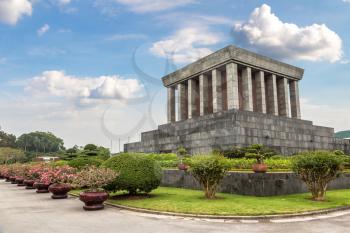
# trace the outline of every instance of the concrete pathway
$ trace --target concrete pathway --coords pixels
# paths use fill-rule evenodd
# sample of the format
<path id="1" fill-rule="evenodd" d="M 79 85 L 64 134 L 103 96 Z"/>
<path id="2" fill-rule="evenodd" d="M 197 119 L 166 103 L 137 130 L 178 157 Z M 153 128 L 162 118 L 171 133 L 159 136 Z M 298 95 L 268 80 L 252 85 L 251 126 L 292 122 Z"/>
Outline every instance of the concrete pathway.
<path id="1" fill-rule="evenodd" d="M 280 233 L 342 233 L 349 232 L 350 226 L 350 211 L 324 216 L 317 218 L 303 218 L 276 220 L 272 222 L 240 221 L 204 220 L 152 215 L 136 213 L 115 208 L 109 207 L 102 211 L 92 212 L 83 211 L 81 202 L 76 198 L 71 198 L 64 200 L 52 200 L 49 194 L 37 194 L 32 190 L 30 191 L 23 188 L 0 181 L 0 233 L 101 233 L 196 233 L 202 232 L 209 233 L 224 233 L 228 232 L 235 233 L 253 233 L 257 232 Z"/>

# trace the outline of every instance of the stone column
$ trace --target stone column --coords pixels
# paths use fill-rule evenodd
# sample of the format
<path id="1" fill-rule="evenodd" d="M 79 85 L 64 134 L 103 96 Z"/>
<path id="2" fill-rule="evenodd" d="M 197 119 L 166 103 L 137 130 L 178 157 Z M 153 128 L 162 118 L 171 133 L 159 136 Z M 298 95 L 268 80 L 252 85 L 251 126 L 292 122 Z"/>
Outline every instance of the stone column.
<path id="1" fill-rule="evenodd" d="M 291 111 L 291 116 L 294 118 L 301 119 L 300 102 L 299 96 L 299 92 L 298 81 L 292 80 L 291 80 L 289 84 L 290 90 Z"/>
<path id="2" fill-rule="evenodd" d="M 251 68 L 249 67 L 247 67 L 243 69 L 242 76 L 242 84 L 243 102 L 243 110 L 248 111 L 253 111 L 253 98 L 252 81 Z"/>
<path id="3" fill-rule="evenodd" d="M 178 100 L 179 116 L 179 120 L 183 120 L 187 119 L 188 115 L 187 107 L 187 96 L 188 98 L 187 91 L 187 85 L 184 83 L 179 83 L 178 86 Z"/>
<path id="4" fill-rule="evenodd" d="M 262 71 L 260 71 L 255 74 L 255 101 L 256 110 L 255 111 L 263 113 L 266 113 L 266 102 L 265 85 L 265 81 L 264 72 Z"/>
<path id="5" fill-rule="evenodd" d="M 214 69 L 213 71 L 212 69 L 212 84 L 213 102 L 213 113 L 219 112 L 223 110 L 223 105 L 222 86 L 222 78 L 221 73 L 218 69 Z"/>
<path id="6" fill-rule="evenodd" d="M 200 97 L 200 116 L 201 116 L 205 115 L 208 111 L 208 98 L 209 100 L 208 91 L 208 77 L 203 74 L 202 73 L 199 77 L 199 81 Z"/>
<path id="7" fill-rule="evenodd" d="M 288 79 L 284 77 L 280 77 L 277 82 L 278 92 L 278 106 L 279 115 L 282 116 L 289 117 L 290 114 L 289 109 L 289 104 L 288 85 Z"/>
<path id="8" fill-rule="evenodd" d="M 196 100 L 198 95 L 198 92 L 196 88 L 196 82 L 194 79 L 190 79 L 186 82 L 188 82 L 187 89 L 188 87 L 188 118 L 190 119 L 196 116 L 198 116 L 197 108 L 196 104 Z"/>
<path id="9" fill-rule="evenodd" d="M 167 88 L 168 95 L 167 96 L 167 113 L 168 123 L 175 122 L 176 118 L 175 117 L 175 88 L 172 86 L 171 86 Z"/>
<path id="10" fill-rule="evenodd" d="M 230 63 L 226 65 L 227 85 L 227 101 L 228 109 L 239 109 L 239 98 L 238 79 L 238 71 L 237 64 L 233 63 Z"/>
<path id="11" fill-rule="evenodd" d="M 276 75 L 273 74 L 268 77 L 266 77 L 267 89 L 266 87 L 267 93 L 267 113 L 274 115 L 278 115 L 278 105 L 277 94 L 277 90 Z"/>

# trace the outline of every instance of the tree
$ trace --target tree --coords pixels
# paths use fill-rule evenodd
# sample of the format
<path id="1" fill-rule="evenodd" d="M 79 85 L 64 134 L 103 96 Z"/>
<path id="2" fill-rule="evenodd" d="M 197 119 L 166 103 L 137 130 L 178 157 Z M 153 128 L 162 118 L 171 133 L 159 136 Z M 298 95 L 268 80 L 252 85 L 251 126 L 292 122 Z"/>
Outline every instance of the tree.
<path id="1" fill-rule="evenodd" d="M 294 157 L 293 162 L 293 171 L 299 176 L 301 180 L 305 182 L 308 188 L 312 195 L 313 200 L 317 201 L 321 201 L 325 200 L 325 196 L 327 188 L 329 182 L 336 178 L 339 173 L 343 168 L 344 158 L 342 155 L 338 155 L 333 152 L 327 151 L 309 151 L 301 154 Z"/>
<path id="2" fill-rule="evenodd" d="M 8 147 L 1 147 L 0 150 L 0 164 L 4 164 L 19 162 L 25 162 L 26 160 L 26 158 L 23 151 L 21 150 Z"/>
<path id="3" fill-rule="evenodd" d="M 40 132 L 36 131 L 38 132 L 33 132 L 26 134 L 21 135 L 17 140 L 17 146 L 27 152 L 40 152 L 44 153 L 57 152 L 64 149 L 64 143 L 62 139 L 57 137 L 53 134 L 49 132 Z"/>
<path id="4" fill-rule="evenodd" d="M 12 134 L 8 134 L 3 131 L 0 130 L 0 147 L 5 147 L 16 148 L 16 136 Z"/>

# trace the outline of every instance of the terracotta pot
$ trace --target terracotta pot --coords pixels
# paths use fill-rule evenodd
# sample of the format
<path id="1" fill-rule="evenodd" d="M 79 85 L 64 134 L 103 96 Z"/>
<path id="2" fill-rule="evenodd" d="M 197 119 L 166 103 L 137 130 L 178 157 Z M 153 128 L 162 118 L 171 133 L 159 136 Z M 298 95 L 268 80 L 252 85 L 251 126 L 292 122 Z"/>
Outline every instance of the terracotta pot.
<path id="1" fill-rule="evenodd" d="M 188 165 L 181 163 L 179 164 L 178 165 L 178 169 L 180 170 L 187 171 L 188 169 Z"/>
<path id="2" fill-rule="evenodd" d="M 104 207 L 103 203 L 107 200 L 109 195 L 108 194 L 107 192 L 82 192 L 84 193 L 80 193 L 80 200 L 85 203 L 84 207 L 84 210 L 88 210 L 90 211 L 103 209 Z"/>
<path id="3" fill-rule="evenodd" d="M 6 179 L 5 182 L 10 182 L 12 181 L 8 178 L 11 178 L 7 175 L 3 177 Z"/>
<path id="4" fill-rule="evenodd" d="M 3 174 L 0 174 L 0 179 L 4 179 L 5 178 Z"/>
<path id="5" fill-rule="evenodd" d="M 48 187 L 49 189 L 50 184 L 47 184 L 39 182 L 35 182 L 33 186 L 33 187 L 37 189 L 36 193 L 49 193 Z"/>
<path id="6" fill-rule="evenodd" d="M 22 182 L 26 185 L 26 189 L 35 189 L 35 187 L 33 186 L 36 181 L 34 180 L 24 180 L 24 182 Z"/>
<path id="7" fill-rule="evenodd" d="M 267 165 L 265 164 L 255 164 L 252 166 L 252 170 L 256 173 L 266 173 L 268 169 Z"/>
<path id="8" fill-rule="evenodd" d="M 22 182 L 24 182 L 24 178 L 20 177 L 16 177 L 16 180 L 17 186 L 24 186 L 26 185 Z"/>
<path id="9" fill-rule="evenodd" d="M 67 184 L 53 184 L 49 186 L 49 190 L 52 194 L 51 198 L 54 199 L 63 199 L 67 198 L 67 193 L 71 190 L 71 186 Z"/>
<path id="10" fill-rule="evenodd" d="M 11 184 L 17 184 L 16 181 L 16 177 L 14 176 L 10 176 L 9 179 L 11 182 Z"/>

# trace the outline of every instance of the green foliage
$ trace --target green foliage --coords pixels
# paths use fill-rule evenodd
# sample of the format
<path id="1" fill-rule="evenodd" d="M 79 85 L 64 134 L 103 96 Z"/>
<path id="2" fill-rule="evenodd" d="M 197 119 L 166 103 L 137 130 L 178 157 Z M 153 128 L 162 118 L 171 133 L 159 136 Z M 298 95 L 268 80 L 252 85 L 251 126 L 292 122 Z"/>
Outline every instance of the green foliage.
<path id="1" fill-rule="evenodd" d="M 67 166 L 69 164 L 68 161 L 61 160 L 55 161 L 50 164 L 54 167 L 58 167 Z"/>
<path id="2" fill-rule="evenodd" d="M 214 153 L 220 154 L 227 158 L 231 159 L 236 158 L 243 158 L 245 156 L 245 152 L 244 148 L 232 147 L 231 149 L 225 150 L 218 150 Z"/>
<path id="3" fill-rule="evenodd" d="M 79 157 L 72 160 L 68 161 L 68 165 L 75 168 L 80 169 L 82 169 L 86 167 L 91 166 L 99 167 L 102 163 L 103 162 L 99 159 L 90 157 Z"/>
<path id="4" fill-rule="evenodd" d="M 336 178 L 339 173 L 342 169 L 342 166 L 344 162 L 344 157 L 329 151 L 311 151 L 302 153 L 294 157 L 292 167 L 294 172 L 298 174 L 302 181 L 304 181 L 312 195 L 313 199 L 319 201 L 325 200 L 325 195 L 328 183 L 332 180 Z"/>
<path id="5" fill-rule="evenodd" d="M 19 149 L 17 149 L 6 147 L 0 147 L 0 164 L 9 164 L 19 162 L 24 162 L 26 161 L 26 157 L 23 151 Z"/>
<path id="6" fill-rule="evenodd" d="M 287 158 L 269 158 L 264 161 L 264 163 L 268 166 L 270 170 L 291 170 L 292 166 L 292 162 L 291 159 Z M 251 170 L 252 166 L 256 163 L 256 159 L 250 159 L 243 158 L 239 159 L 230 159 L 229 162 L 230 166 L 230 170 Z"/>
<path id="7" fill-rule="evenodd" d="M 192 157 L 190 161 L 190 171 L 193 176 L 201 185 L 203 189 L 206 198 L 211 199 L 215 198 L 216 191 L 219 184 L 226 174 L 230 167 L 228 160 L 222 156 L 214 155 L 197 155 Z"/>
<path id="8" fill-rule="evenodd" d="M 106 161 L 103 165 L 116 171 L 119 175 L 113 183 L 113 184 L 106 188 L 112 190 L 126 190 L 131 194 L 135 194 L 138 192 L 143 192 L 148 193 L 155 189 L 160 185 L 162 174 L 161 168 L 159 164 L 154 160 L 143 155 L 139 154 L 126 153 L 122 153 L 117 156 L 111 158 Z"/>
<path id="9" fill-rule="evenodd" d="M 275 152 L 269 148 L 268 148 L 261 144 L 254 144 L 249 147 L 245 148 L 246 154 L 245 152 L 245 157 L 250 158 L 255 158 L 257 161 L 257 163 L 262 164 L 266 158 L 268 158 L 276 154 L 275 153 Z"/>
<path id="10" fill-rule="evenodd" d="M 45 153 L 52 152 L 56 152 L 64 149 L 64 143 L 62 139 L 57 137 L 53 134 L 49 132 L 33 132 L 28 134 L 24 134 L 19 137 L 17 141 L 17 146 L 25 151 L 32 152 L 41 152 Z"/>
<path id="11" fill-rule="evenodd" d="M 3 131 L 0 130 L 0 147 L 5 147 L 16 148 L 16 136 L 12 134 L 8 134 Z"/>
<path id="12" fill-rule="evenodd" d="M 88 151 L 92 151 L 97 150 L 97 146 L 93 144 L 87 144 L 86 146 L 85 144 L 84 150 Z"/>
<path id="13" fill-rule="evenodd" d="M 186 149 L 182 146 L 180 147 L 179 147 L 177 151 L 177 155 L 180 157 L 183 157 L 187 155 L 188 154 Z"/>

